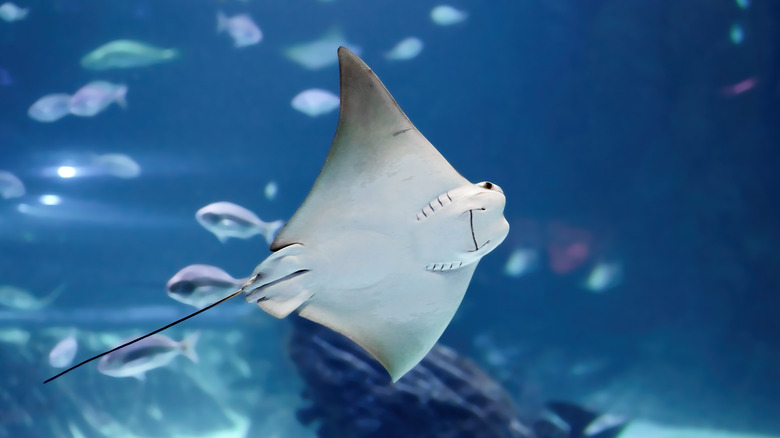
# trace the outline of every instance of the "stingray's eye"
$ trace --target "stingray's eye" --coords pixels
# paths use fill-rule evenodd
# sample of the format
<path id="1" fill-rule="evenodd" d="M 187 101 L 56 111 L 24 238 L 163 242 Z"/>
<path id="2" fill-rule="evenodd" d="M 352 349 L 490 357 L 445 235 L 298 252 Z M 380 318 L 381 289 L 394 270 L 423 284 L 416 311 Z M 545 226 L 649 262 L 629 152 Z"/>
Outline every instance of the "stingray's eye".
<path id="1" fill-rule="evenodd" d="M 488 181 L 483 181 L 485 182 L 478 183 L 477 185 L 485 189 L 498 191 L 498 192 L 503 194 L 503 191 L 499 186 L 492 183 Z"/>

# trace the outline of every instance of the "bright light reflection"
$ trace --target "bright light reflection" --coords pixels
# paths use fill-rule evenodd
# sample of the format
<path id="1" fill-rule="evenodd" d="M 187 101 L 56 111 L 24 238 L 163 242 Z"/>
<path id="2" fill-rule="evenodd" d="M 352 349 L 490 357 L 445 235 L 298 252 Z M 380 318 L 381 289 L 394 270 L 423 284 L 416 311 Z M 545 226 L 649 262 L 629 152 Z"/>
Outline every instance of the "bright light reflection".
<path id="1" fill-rule="evenodd" d="M 58 175 L 62 178 L 70 178 L 75 176 L 76 174 L 76 170 L 74 167 L 68 166 L 60 166 L 57 171 Z"/>
<path id="2" fill-rule="evenodd" d="M 46 194 L 48 195 L 42 195 L 39 199 L 40 203 L 46 205 L 56 205 L 60 204 L 62 200 L 61 199 L 58 195 Z"/>

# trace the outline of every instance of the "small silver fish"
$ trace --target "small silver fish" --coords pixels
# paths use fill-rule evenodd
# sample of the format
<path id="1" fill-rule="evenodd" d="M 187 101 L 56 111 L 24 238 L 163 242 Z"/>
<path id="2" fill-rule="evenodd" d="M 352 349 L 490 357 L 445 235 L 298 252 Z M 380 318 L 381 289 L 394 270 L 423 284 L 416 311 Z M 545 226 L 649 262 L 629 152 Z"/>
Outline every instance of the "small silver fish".
<path id="1" fill-rule="evenodd" d="M 215 266 L 199 264 L 195 264 L 186 267 L 177 272 L 167 283 L 166 287 L 167 293 L 173 299 L 200 309 L 232 293 L 243 284 L 246 279 L 235 279 L 223 270 Z"/>
<path id="2" fill-rule="evenodd" d="M 431 20 L 436 24 L 440 26 L 447 26 L 456 24 L 462 22 L 468 18 L 468 14 L 449 5 L 440 5 L 433 8 L 430 14 Z"/>
<path id="3" fill-rule="evenodd" d="M 126 154 L 118 153 L 106 153 L 108 154 L 97 155 L 92 158 L 92 164 L 96 166 L 99 170 L 116 177 L 128 179 L 138 177 L 141 172 L 141 167 L 135 160 Z"/>
<path id="4" fill-rule="evenodd" d="M 19 20 L 25 19 L 29 12 L 29 8 L 21 8 L 13 3 L 9 2 L 0 5 L 0 18 L 7 22 L 19 21 Z"/>
<path id="5" fill-rule="evenodd" d="M 81 66 L 86 69 L 91 70 L 100 71 L 112 69 L 118 69 L 142 67 L 173 60 L 179 56 L 178 50 L 174 49 L 162 49 L 142 42 L 131 40 L 115 40 L 101 46 L 84 56 L 81 60 Z"/>
<path id="6" fill-rule="evenodd" d="M 28 116 L 34 120 L 47 123 L 56 121 L 64 117 L 70 113 L 68 105 L 72 95 L 62 93 L 54 93 L 42 97 L 32 104 L 28 110 Z"/>
<path id="7" fill-rule="evenodd" d="M 0 171 L 0 196 L 4 199 L 8 199 L 20 197 L 24 195 L 26 191 L 24 185 L 20 179 L 10 172 L 6 171 Z"/>
<path id="8" fill-rule="evenodd" d="M 22 347 L 27 346 L 30 338 L 30 332 L 22 329 L 14 328 L 0 328 L 0 343 L 5 343 L 17 345 Z"/>
<path id="9" fill-rule="evenodd" d="M 144 381 L 146 372 L 167 365 L 178 355 L 183 355 L 197 364 L 198 359 L 195 349 L 200 333 L 195 332 L 179 342 L 172 340 L 166 336 L 157 334 L 133 344 L 103 356 L 98 363 L 97 370 L 103 374 L 114 377 L 132 377 Z M 122 344 L 135 338 L 130 338 L 119 344 Z"/>
<path id="10" fill-rule="evenodd" d="M 594 266 L 587 277 L 584 283 L 584 287 L 591 292 L 599 293 L 617 286 L 622 282 L 623 276 L 623 264 L 618 261 L 611 261 L 599 260 Z"/>
<path id="11" fill-rule="evenodd" d="M 338 63 L 337 50 L 339 46 L 343 46 L 347 47 L 356 54 L 360 56 L 361 48 L 347 42 L 341 31 L 337 28 L 333 28 L 316 40 L 297 44 L 287 48 L 283 52 L 285 57 L 309 70 L 318 70 Z"/>
<path id="12" fill-rule="evenodd" d="M 331 92 L 326 90 L 313 88 L 305 90 L 296 95 L 291 101 L 291 105 L 294 109 L 303 113 L 311 117 L 316 117 L 333 111 L 338 108 L 340 104 L 340 100 L 338 96 Z"/>
<path id="13" fill-rule="evenodd" d="M 271 201 L 275 199 L 278 193 L 279 188 L 277 183 L 274 181 L 269 181 L 266 185 L 264 189 L 264 194 L 267 200 Z"/>
<path id="14" fill-rule="evenodd" d="M 539 256 L 538 252 L 535 248 L 519 247 L 512 252 L 504 267 L 504 273 L 508 276 L 517 278 L 525 275 L 535 270 L 538 266 Z"/>
<path id="15" fill-rule="evenodd" d="M 68 103 L 68 107 L 71 114 L 84 117 L 92 117 L 105 110 L 111 103 L 115 102 L 122 108 L 126 108 L 126 95 L 128 88 L 126 85 L 115 84 L 104 81 L 93 81 L 80 88 L 71 98 Z"/>
<path id="16" fill-rule="evenodd" d="M 66 288 L 66 284 L 62 284 L 56 288 L 48 295 L 41 298 L 37 297 L 25 289 L 9 285 L 0 285 L 0 306 L 4 306 L 10 308 L 20 310 L 39 310 L 45 307 L 55 300 L 62 292 Z"/>
<path id="17" fill-rule="evenodd" d="M 403 60 L 408 60 L 413 58 L 420 54 L 424 46 L 423 42 L 419 38 L 413 37 L 408 37 L 396 44 L 390 51 L 385 54 L 385 58 L 392 61 Z"/>
<path id="18" fill-rule="evenodd" d="M 71 335 L 58 342 L 52 349 L 49 354 L 49 364 L 55 368 L 65 368 L 71 364 L 78 350 L 78 343 L 75 337 Z"/>
<path id="19" fill-rule="evenodd" d="M 217 14 L 217 33 L 226 32 L 230 35 L 234 42 L 235 47 L 245 47 L 259 43 L 262 39 L 262 31 L 248 14 L 239 14 L 232 17 L 227 16 L 220 10 Z"/>
<path id="20" fill-rule="evenodd" d="M 229 202 L 216 202 L 199 209 L 196 213 L 196 220 L 205 228 L 214 234 L 224 244 L 229 237 L 246 239 L 258 234 L 263 235 L 270 246 L 278 231 L 284 226 L 284 221 L 279 220 L 268 223 L 263 221 L 253 213 L 245 208 Z"/>

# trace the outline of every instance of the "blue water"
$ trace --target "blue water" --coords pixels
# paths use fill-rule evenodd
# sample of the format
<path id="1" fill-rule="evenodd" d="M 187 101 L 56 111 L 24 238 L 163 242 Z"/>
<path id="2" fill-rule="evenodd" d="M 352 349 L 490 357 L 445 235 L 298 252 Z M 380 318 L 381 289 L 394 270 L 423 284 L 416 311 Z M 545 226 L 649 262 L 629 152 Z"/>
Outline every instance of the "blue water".
<path id="1" fill-rule="evenodd" d="M 772 2 L 755 1 L 745 9 L 728 0 L 674 2 L 601 0 L 459 1 L 451 4 L 469 13 L 466 21 L 448 27 L 433 24 L 428 15 L 435 2 L 400 0 L 271 1 L 137 0 L 123 2 L 88 0 L 29 1 L 27 19 L 0 26 L 0 169 L 16 174 L 26 185 L 25 197 L 0 201 L 0 284 L 19 286 L 41 296 L 64 283 L 67 291 L 34 316 L 10 308 L 0 313 L 0 330 L 29 332 L 31 342 L 0 342 L 6 351 L 36 365 L 20 376 L 1 374 L 0 395 L 22 401 L 55 371 L 46 364 L 48 349 L 71 328 L 83 330 L 79 359 L 107 347 L 99 335 L 137 336 L 191 310 L 165 296 L 165 282 L 182 267 L 195 263 L 212 264 L 242 278 L 270 253 L 262 237 L 221 243 L 194 220 L 194 212 L 208 203 L 227 200 L 248 208 L 265 220 L 289 219 L 310 189 L 322 165 L 338 121 L 337 111 L 313 119 L 291 108 L 290 99 L 305 88 L 324 88 L 338 94 L 338 66 L 311 72 L 283 57 L 285 47 L 318 38 L 336 26 L 383 82 L 415 125 L 466 179 L 499 183 L 508 198 L 505 214 L 512 228 L 505 243 L 480 263 L 461 308 L 441 341 L 481 364 L 524 405 L 563 398 L 598 409 L 658 423 L 780 435 L 780 423 L 772 414 L 778 391 L 778 244 L 777 164 L 780 160 L 780 53 L 777 46 L 780 11 Z M 201 356 L 232 348 L 219 340 L 229 333 L 262 346 L 234 353 L 258 368 L 255 383 L 263 401 L 242 394 L 259 407 L 290 410 L 299 387 L 283 349 L 285 325 L 256 309 L 248 314 L 231 308 L 190 322 L 170 336 L 180 338 L 184 330 L 204 329 Z M 0 418 L 0 436 L 48 436 L 41 429 L 23 426 L 26 417 L 64 425 L 88 405 L 125 406 L 102 387 L 144 391 L 147 405 L 170 403 L 169 392 L 189 387 L 176 376 L 196 374 L 207 380 L 230 380 L 214 361 L 200 367 L 180 360 L 142 384 L 132 379 L 116 380 L 82 368 L 40 397 L 66 399 L 86 375 L 80 408 L 22 402 Z M 126 110 L 113 106 L 93 118 L 66 117 L 51 124 L 28 118 L 27 108 L 44 94 L 73 91 L 97 79 L 128 85 Z M 78 60 L 96 47 L 114 39 L 133 39 L 181 51 L 180 59 L 147 67 L 96 72 L 83 69 Z M 57 178 L 50 171 L 67 160 L 120 151 L 134 158 L 143 169 L 139 178 Z M 217 11 L 251 14 L 265 35 L 260 44 L 236 50 L 227 34 L 215 34 Z M 622 272 L 607 289 L 594 291 L 583 286 L 594 268 L 603 260 L 618 262 Z M 407 35 L 424 40 L 423 53 L 408 61 L 388 62 L 382 54 Z M 188 416 L 166 416 L 167 431 L 124 424 L 140 436 L 187 436 Z M 505 263 L 517 248 L 531 248 L 538 259 L 534 270 L 507 276 Z M 43 194 L 58 194 L 64 202 L 47 217 L 24 215 L 19 204 L 37 205 Z M 555 251 L 574 250 L 585 248 L 585 255 L 563 267 Z M 729 28 L 738 21 L 745 30 L 744 42 L 730 41 Z M 752 77 L 756 85 L 734 95 L 727 88 Z M 271 180 L 279 185 L 278 197 L 269 201 L 262 192 Z M 192 400 L 228 404 L 229 396 L 201 395 Z M 290 414 L 269 430 L 296 427 Z M 101 436 L 87 424 L 78 426 L 86 436 Z M 77 436 L 63 425 L 56 436 Z M 3 379 L 33 383 L 3 385 Z"/>

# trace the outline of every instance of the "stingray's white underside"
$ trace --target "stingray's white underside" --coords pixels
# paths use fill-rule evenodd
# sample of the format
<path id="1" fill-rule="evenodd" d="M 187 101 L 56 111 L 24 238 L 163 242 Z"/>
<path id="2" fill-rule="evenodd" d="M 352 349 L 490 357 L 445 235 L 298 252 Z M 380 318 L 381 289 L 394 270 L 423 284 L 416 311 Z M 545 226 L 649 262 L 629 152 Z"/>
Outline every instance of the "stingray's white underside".
<path id="1" fill-rule="evenodd" d="M 254 282 L 246 287 L 248 301 L 255 301 L 270 314 L 281 318 L 295 310 L 302 316 L 331 328 L 354 340 L 383 364 L 395 381 L 420 361 L 439 338 L 460 304 L 478 261 L 505 237 L 508 227 L 503 217 L 503 195 L 476 185 L 463 178 L 413 126 L 376 76 L 360 59 L 342 47 L 339 52 L 341 80 L 341 110 L 338 128 L 327 159 L 309 195 L 271 245 L 272 254 L 255 269 Z M 486 215 L 486 207 L 494 207 L 493 216 Z"/>

